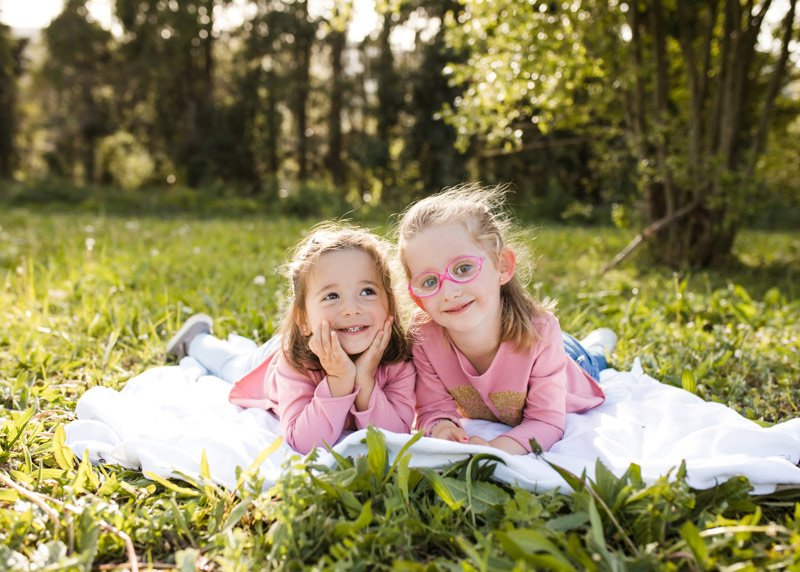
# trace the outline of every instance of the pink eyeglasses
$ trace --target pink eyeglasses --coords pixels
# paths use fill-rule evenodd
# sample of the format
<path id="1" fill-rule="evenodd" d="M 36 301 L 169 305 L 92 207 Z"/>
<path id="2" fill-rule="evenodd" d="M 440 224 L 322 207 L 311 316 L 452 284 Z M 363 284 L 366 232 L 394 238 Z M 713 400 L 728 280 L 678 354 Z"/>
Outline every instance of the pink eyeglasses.
<path id="1" fill-rule="evenodd" d="M 485 258 L 481 257 L 464 255 L 450 261 L 442 274 L 432 271 L 426 271 L 413 276 L 408 284 L 409 293 L 418 298 L 425 298 L 436 294 L 442 287 L 444 281 L 449 280 L 459 284 L 467 283 L 473 280 L 480 274 Z"/>

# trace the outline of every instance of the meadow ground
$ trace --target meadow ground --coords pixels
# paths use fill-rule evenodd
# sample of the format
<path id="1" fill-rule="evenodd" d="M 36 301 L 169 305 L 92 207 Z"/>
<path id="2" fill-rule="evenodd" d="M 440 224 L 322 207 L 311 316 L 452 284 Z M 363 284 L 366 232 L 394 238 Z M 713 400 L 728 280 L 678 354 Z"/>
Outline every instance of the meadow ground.
<path id="1" fill-rule="evenodd" d="M 205 482 L 151 481 L 137 471 L 92 466 L 73 457 L 63 445 L 63 424 L 73 419 L 76 400 L 92 385 L 118 388 L 143 369 L 164 363 L 163 344 L 189 314 L 200 311 L 214 315 L 217 334 L 239 333 L 263 342 L 274 332 L 286 288 L 278 272 L 287 250 L 312 223 L 259 216 L 205 217 L 114 216 L 9 208 L 0 213 L 0 488 L 0 569 L 76 569 L 130 567 L 130 546 L 143 566 L 233 570 L 318 567 L 328 569 L 483 570 L 533 566 L 555 569 L 704 568 L 774 569 L 800 565 L 800 495 L 795 490 L 759 498 L 748 496 L 748 482 L 736 478 L 710 491 L 693 491 L 680 479 L 646 486 L 633 469 L 621 479 L 599 471 L 598 483 L 575 484 L 575 494 L 534 494 L 490 482 L 491 468 L 463 462 L 443 474 L 409 468 L 407 458 L 387 466 L 378 437 L 373 435 L 369 457 L 309 476 L 308 471 L 293 472 L 267 494 L 254 494 L 248 478 L 235 494 Z M 626 370 L 637 355 L 651 376 L 728 405 L 764 425 L 797 416 L 800 402 L 800 239 L 799 233 L 743 231 L 735 245 L 739 262 L 725 270 L 684 275 L 628 263 L 599 278 L 599 270 L 630 239 L 630 233 L 605 227 L 561 227 L 545 225 L 532 229 L 531 247 L 537 262 L 528 287 L 541 299 L 557 299 L 562 329 L 581 336 L 600 324 L 614 328 L 621 337 L 611 365 Z"/>

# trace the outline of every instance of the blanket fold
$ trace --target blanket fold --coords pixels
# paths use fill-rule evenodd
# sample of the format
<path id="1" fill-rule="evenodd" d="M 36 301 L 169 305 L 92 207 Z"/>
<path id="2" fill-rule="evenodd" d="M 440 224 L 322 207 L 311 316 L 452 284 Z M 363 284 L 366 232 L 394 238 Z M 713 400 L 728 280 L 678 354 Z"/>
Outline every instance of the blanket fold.
<path id="1" fill-rule="evenodd" d="M 793 419 L 765 429 L 722 404 L 707 402 L 681 389 L 662 384 L 644 373 L 638 359 L 629 373 L 609 369 L 601 373 L 601 385 L 608 399 L 600 406 L 582 414 L 568 414 L 565 437 L 539 458 L 533 455 L 514 456 L 492 449 L 423 437 L 412 446 L 412 466 L 442 467 L 476 453 L 490 452 L 504 460 L 495 470 L 495 479 L 536 491 L 569 487 L 544 459 L 575 473 L 593 477 L 597 459 L 619 476 L 633 463 L 639 464 L 644 481 L 653 482 L 686 462 L 688 484 L 704 490 L 740 474 L 750 479 L 755 495 L 774 491 L 777 485 L 800 485 L 800 419 Z M 67 443 L 78 457 L 87 452 L 92 463 L 111 463 L 152 472 L 164 477 L 199 476 L 201 456 L 204 450 L 213 481 L 230 489 L 236 486 L 236 466 L 246 468 L 281 435 L 279 422 L 272 414 L 256 408 L 242 409 L 227 402 L 231 385 L 209 374 L 195 361 L 187 357 L 178 366 L 154 367 L 131 379 L 120 392 L 99 386 L 88 390 L 77 403 L 77 420 L 66 425 Z M 277 482 L 288 458 L 298 454 L 282 443 L 258 468 L 267 488 Z M 364 429 L 342 437 L 333 449 L 344 456 L 365 455 Z M 466 431 L 490 439 L 508 430 L 506 425 L 478 420 L 465 420 Z M 391 461 L 408 440 L 410 435 L 384 432 Z M 333 467 L 335 460 L 327 452 L 320 455 L 320 461 Z"/>

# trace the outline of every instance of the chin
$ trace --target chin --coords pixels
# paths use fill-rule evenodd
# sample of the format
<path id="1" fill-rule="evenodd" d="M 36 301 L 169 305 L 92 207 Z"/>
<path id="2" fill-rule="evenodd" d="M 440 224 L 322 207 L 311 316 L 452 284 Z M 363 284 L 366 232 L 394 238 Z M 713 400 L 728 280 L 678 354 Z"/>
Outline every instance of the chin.
<path id="1" fill-rule="evenodd" d="M 346 346 L 348 347 L 342 346 L 342 349 L 350 356 L 357 356 L 359 355 L 368 349 L 369 345 L 363 347 L 360 345 L 354 347 Z"/>

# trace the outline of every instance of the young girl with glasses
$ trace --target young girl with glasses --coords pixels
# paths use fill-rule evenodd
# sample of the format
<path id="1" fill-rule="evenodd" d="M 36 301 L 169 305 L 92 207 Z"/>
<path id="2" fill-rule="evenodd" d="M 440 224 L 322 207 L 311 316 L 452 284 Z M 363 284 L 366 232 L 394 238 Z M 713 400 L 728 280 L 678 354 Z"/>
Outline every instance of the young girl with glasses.
<path id="1" fill-rule="evenodd" d="M 211 318 L 203 314 L 193 315 L 167 344 L 167 353 L 177 357 L 190 356 L 215 375 L 233 384 L 229 400 L 245 407 L 261 407 L 276 414 L 280 421 L 283 436 L 292 448 L 304 454 L 325 443 L 333 445 L 347 429 L 360 429 L 373 425 L 396 433 L 408 433 L 413 422 L 415 369 L 409 358 L 409 340 L 399 321 L 384 241 L 368 231 L 329 223 L 317 229 L 298 245 L 288 266 L 288 276 L 292 293 L 289 308 L 284 317 L 280 334 L 253 351 L 211 335 Z"/>
<path id="2" fill-rule="evenodd" d="M 597 382 L 600 370 L 606 367 L 605 354 L 613 349 L 617 336 L 606 327 L 594 331 L 582 343 L 563 333 L 553 313 L 530 297 L 517 275 L 517 251 L 507 242 L 511 226 L 504 209 L 503 189 L 461 186 L 433 195 L 410 206 L 401 217 L 398 230 L 399 256 L 409 280 L 408 291 L 423 313 L 416 324 L 412 351 L 418 377 L 416 386 L 417 426 L 432 437 L 492 446 L 512 454 L 530 454 L 535 441 L 545 451 L 563 437 L 567 412 L 583 412 L 602 403 L 605 397 Z M 477 436 L 469 437 L 460 422 L 461 417 L 499 421 L 511 428 L 488 442 Z"/>

